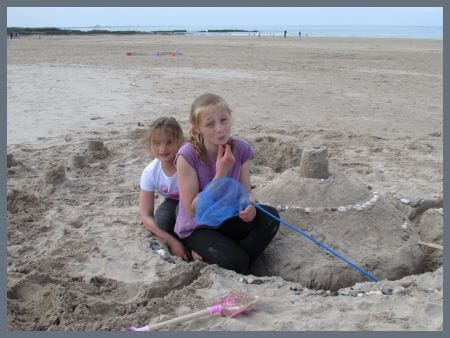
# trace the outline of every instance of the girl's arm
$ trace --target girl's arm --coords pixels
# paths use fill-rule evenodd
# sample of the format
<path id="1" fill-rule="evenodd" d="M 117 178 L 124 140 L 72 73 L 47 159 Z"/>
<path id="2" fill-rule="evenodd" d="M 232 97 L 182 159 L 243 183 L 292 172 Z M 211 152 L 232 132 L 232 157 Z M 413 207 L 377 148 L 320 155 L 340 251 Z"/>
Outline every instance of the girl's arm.
<path id="1" fill-rule="evenodd" d="M 240 181 L 248 191 L 250 201 L 254 202 L 255 200 L 252 189 L 251 188 L 250 169 L 250 161 L 246 161 L 241 167 L 240 172 Z"/>
<path id="2" fill-rule="evenodd" d="M 179 193 L 181 199 L 188 213 L 193 217 L 195 213 L 195 208 L 199 191 L 199 184 L 197 174 L 195 170 L 190 166 L 183 156 L 178 156 L 176 164 L 177 168 L 178 177 Z"/>
<path id="3" fill-rule="evenodd" d="M 155 222 L 154 217 L 154 192 L 147 191 L 141 190 L 139 197 L 139 204 L 140 216 L 145 228 L 149 231 L 160 240 L 164 243 L 167 244 L 172 254 L 185 260 L 189 259 L 188 253 L 181 242 L 171 234 L 159 228 Z"/>
<path id="4" fill-rule="evenodd" d="M 240 181 L 244 186 L 247 190 L 249 196 L 249 200 L 254 203 L 255 199 L 251 190 L 250 169 L 250 161 L 246 161 L 241 167 L 240 172 Z M 252 221 L 256 215 L 256 210 L 255 205 L 249 204 L 246 208 L 240 211 L 239 216 L 243 221 L 248 222 Z"/>

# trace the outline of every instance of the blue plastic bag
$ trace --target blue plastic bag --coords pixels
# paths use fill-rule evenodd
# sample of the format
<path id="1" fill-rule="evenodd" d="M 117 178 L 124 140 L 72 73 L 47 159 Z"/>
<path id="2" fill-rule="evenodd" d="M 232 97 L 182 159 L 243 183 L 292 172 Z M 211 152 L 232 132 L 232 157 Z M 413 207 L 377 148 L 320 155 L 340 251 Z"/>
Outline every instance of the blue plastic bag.
<path id="1" fill-rule="evenodd" d="M 238 181 L 232 178 L 227 177 L 223 177 L 214 180 L 209 183 L 199 195 L 196 206 L 195 219 L 198 224 L 206 227 L 217 228 L 226 220 L 239 214 L 239 211 L 245 208 L 250 203 L 248 193 L 245 187 Z"/>

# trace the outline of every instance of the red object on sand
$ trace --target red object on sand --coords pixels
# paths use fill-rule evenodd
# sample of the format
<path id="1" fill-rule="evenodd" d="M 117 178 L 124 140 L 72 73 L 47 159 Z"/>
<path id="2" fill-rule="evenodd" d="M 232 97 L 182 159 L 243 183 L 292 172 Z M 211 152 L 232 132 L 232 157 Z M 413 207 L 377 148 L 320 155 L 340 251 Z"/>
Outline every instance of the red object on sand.
<path id="1" fill-rule="evenodd" d="M 133 52 L 126 52 L 127 57 L 128 56 L 132 56 L 136 54 Z"/>

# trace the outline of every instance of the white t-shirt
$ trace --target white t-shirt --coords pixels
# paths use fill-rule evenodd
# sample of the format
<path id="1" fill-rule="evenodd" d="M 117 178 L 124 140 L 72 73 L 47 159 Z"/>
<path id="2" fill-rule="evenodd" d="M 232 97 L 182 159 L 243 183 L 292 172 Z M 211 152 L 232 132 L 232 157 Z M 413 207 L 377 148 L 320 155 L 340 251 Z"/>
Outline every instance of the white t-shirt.
<path id="1" fill-rule="evenodd" d="M 179 195 L 177 173 L 170 177 L 165 174 L 162 168 L 161 163 L 158 159 L 154 159 L 143 171 L 140 182 L 140 186 L 142 190 L 149 191 L 157 191 L 166 198 L 169 198 L 179 200 Z"/>

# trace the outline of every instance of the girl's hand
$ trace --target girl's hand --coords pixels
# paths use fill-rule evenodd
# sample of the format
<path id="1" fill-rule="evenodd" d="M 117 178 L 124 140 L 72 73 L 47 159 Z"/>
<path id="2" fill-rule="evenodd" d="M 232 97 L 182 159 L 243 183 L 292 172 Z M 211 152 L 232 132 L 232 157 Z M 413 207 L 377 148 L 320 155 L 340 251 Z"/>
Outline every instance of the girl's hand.
<path id="1" fill-rule="evenodd" d="M 190 256 L 188 251 L 187 250 L 181 242 L 177 240 L 174 240 L 167 244 L 172 255 L 179 257 L 186 261 L 188 261 L 190 260 Z"/>
<path id="2" fill-rule="evenodd" d="M 219 145 L 218 153 L 216 163 L 216 173 L 215 178 L 222 177 L 226 176 L 233 166 L 236 160 L 233 154 L 229 145 L 230 144 L 225 144 L 223 145 Z"/>
<path id="3" fill-rule="evenodd" d="M 256 214 L 256 209 L 254 205 L 250 204 L 247 207 L 239 212 L 239 218 L 246 222 L 250 222 L 255 218 Z"/>
<path id="4" fill-rule="evenodd" d="M 192 249 L 191 254 L 191 256 L 193 261 L 203 261 L 202 257 L 194 251 Z"/>

